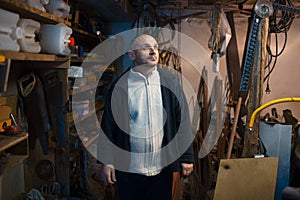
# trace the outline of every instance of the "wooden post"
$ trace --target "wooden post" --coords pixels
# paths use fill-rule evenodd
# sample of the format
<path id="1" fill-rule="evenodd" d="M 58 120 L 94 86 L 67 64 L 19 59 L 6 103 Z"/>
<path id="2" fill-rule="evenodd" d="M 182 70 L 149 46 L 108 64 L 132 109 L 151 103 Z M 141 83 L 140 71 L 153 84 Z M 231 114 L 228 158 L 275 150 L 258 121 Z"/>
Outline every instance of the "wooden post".
<path id="1" fill-rule="evenodd" d="M 234 120 L 233 126 L 231 132 L 229 144 L 227 151 L 227 155 L 226 158 L 229 159 L 230 159 L 233 145 L 235 134 L 236 136 L 236 129 L 239 115 L 240 111 L 241 104 L 242 100 L 242 97 L 239 97 L 238 102 L 236 106 Z"/>

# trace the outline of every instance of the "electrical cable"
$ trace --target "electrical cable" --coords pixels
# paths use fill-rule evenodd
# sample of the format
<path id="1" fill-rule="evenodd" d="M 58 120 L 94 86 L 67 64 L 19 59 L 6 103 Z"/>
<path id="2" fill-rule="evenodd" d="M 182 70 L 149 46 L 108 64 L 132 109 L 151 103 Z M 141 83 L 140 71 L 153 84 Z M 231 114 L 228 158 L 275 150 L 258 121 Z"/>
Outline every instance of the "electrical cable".
<path id="1" fill-rule="evenodd" d="M 287 32 L 284 32 L 285 37 L 283 46 L 280 52 L 278 54 L 278 37 L 276 32 L 275 35 L 275 50 L 276 48 L 275 52 L 277 52 L 273 55 L 269 45 L 267 45 L 267 51 L 269 55 L 269 59 L 270 59 L 268 63 L 265 68 L 265 69 L 268 68 L 268 72 L 269 71 L 267 75 L 265 76 L 263 81 L 265 82 L 267 79 L 269 82 L 270 75 L 273 71 L 275 67 L 277 60 L 277 59 L 283 52 L 286 46 L 287 42 Z M 272 68 L 270 68 L 271 62 L 272 64 L 273 56 L 275 59 L 273 63 Z"/>
<path id="2" fill-rule="evenodd" d="M 269 85 L 271 73 L 274 71 L 277 61 L 278 57 L 284 52 L 287 42 L 287 32 L 290 28 L 295 17 L 295 13 L 291 12 L 285 10 L 275 9 L 273 13 L 269 18 L 269 34 L 275 33 L 275 54 L 273 54 L 269 45 L 267 45 L 267 53 L 269 54 L 268 58 L 268 62 L 266 66 L 265 67 L 268 71 L 263 80 L 263 83 L 267 81 L 266 88 L 266 93 L 270 93 L 270 87 Z M 278 52 L 278 34 L 280 33 L 284 33 L 284 41 L 283 46 L 279 53 Z M 286 6 L 293 7 L 292 1 L 288 0 L 276 0 L 276 3 L 282 5 Z"/>

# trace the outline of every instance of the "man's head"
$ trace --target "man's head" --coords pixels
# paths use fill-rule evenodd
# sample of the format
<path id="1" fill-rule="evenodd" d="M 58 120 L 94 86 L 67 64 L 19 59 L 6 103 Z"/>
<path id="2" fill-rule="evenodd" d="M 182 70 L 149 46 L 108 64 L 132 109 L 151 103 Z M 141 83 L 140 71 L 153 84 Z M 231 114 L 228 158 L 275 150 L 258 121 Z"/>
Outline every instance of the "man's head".
<path id="1" fill-rule="evenodd" d="M 129 56 L 131 60 L 133 60 L 136 66 L 143 65 L 151 67 L 156 66 L 159 58 L 158 47 L 157 41 L 150 35 L 146 34 L 142 34 L 133 39 L 130 47 L 131 49 L 128 53 Z"/>

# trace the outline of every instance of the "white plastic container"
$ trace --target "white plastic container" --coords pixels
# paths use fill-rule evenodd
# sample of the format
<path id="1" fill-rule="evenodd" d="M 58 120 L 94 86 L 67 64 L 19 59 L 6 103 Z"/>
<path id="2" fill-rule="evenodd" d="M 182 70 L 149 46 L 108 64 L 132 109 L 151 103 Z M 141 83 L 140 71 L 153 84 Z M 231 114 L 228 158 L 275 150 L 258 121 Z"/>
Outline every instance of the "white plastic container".
<path id="1" fill-rule="evenodd" d="M 46 12 L 46 10 L 44 6 L 45 5 L 49 3 L 49 0 L 20 0 L 20 1 L 25 3 L 30 6 L 36 8 L 45 12 Z"/>
<path id="2" fill-rule="evenodd" d="M 22 29 L 16 26 L 19 19 L 19 15 L 2 9 L 0 9 L 0 50 L 20 51 L 20 48 L 17 42 L 17 39 L 20 39 L 22 36 Z"/>
<path id="3" fill-rule="evenodd" d="M 44 6 L 46 7 L 45 8 L 49 13 L 54 15 L 55 16 L 62 18 L 67 18 L 69 14 L 70 10 L 70 6 L 63 1 L 61 0 L 50 0 L 48 4 Z"/>
<path id="4" fill-rule="evenodd" d="M 18 43 L 20 46 L 20 50 L 25 52 L 38 53 L 41 51 L 41 47 L 39 43 L 36 39 L 36 34 L 39 33 L 40 27 L 40 23 L 31 19 L 27 19 L 21 18 L 18 23 L 17 25 L 23 30 L 23 37 L 20 39 L 18 39 Z"/>
<path id="5" fill-rule="evenodd" d="M 64 55 L 68 55 L 72 52 L 71 51 L 69 47 L 70 40 L 69 40 L 72 33 L 72 29 L 62 23 L 60 23 L 55 25 L 49 24 L 45 24 L 41 26 L 40 31 L 40 39 L 41 51 L 47 53 Z"/>

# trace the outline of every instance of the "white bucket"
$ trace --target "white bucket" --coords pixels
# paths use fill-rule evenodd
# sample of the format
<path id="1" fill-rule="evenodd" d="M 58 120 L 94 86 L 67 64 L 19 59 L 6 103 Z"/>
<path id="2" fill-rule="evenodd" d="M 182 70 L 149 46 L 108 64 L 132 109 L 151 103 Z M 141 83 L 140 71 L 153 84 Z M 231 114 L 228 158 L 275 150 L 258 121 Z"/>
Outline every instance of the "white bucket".
<path id="1" fill-rule="evenodd" d="M 53 15 L 61 18 L 65 18 L 68 17 L 70 10 L 70 6 L 63 1 L 61 0 L 50 0 L 49 2 L 45 7 L 48 13 L 53 14 Z"/>
<path id="2" fill-rule="evenodd" d="M 20 46 L 21 51 L 34 53 L 38 53 L 41 51 L 41 47 L 38 41 L 36 41 L 36 34 L 39 33 L 40 27 L 40 23 L 31 19 L 25 19 L 23 18 L 19 20 L 18 25 L 23 31 L 23 37 L 20 39 L 18 39 L 18 42 Z"/>
<path id="3" fill-rule="evenodd" d="M 16 26 L 19 19 L 19 15 L 18 14 L 7 11 L 0 8 L 0 50 L 20 51 L 20 48 L 17 42 L 17 39 L 20 39 L 22 36 L 22 29 Z"/>
<path id="4" fill-rule="evenodd" d="M 45 12 L 46 12 L 46 10 L 44 6 L 45 5 L 49 3 L 49 0 L 20 0 L 20 1 L 25 3 L 30 6 L 36 8 Z"/>
<path id="5" fill-rule="evenodd" d="M 60 23 L 55 25 L 47 24 L 42 25 L 40 31 L 40 39 L 41 51 L 47 53 L 64 55 L 68 55 L 72 52 L 71 51 L 69 47 L 70 40 L 69 40 L 72 33 L 72 29 L 64 24 Z"/>

